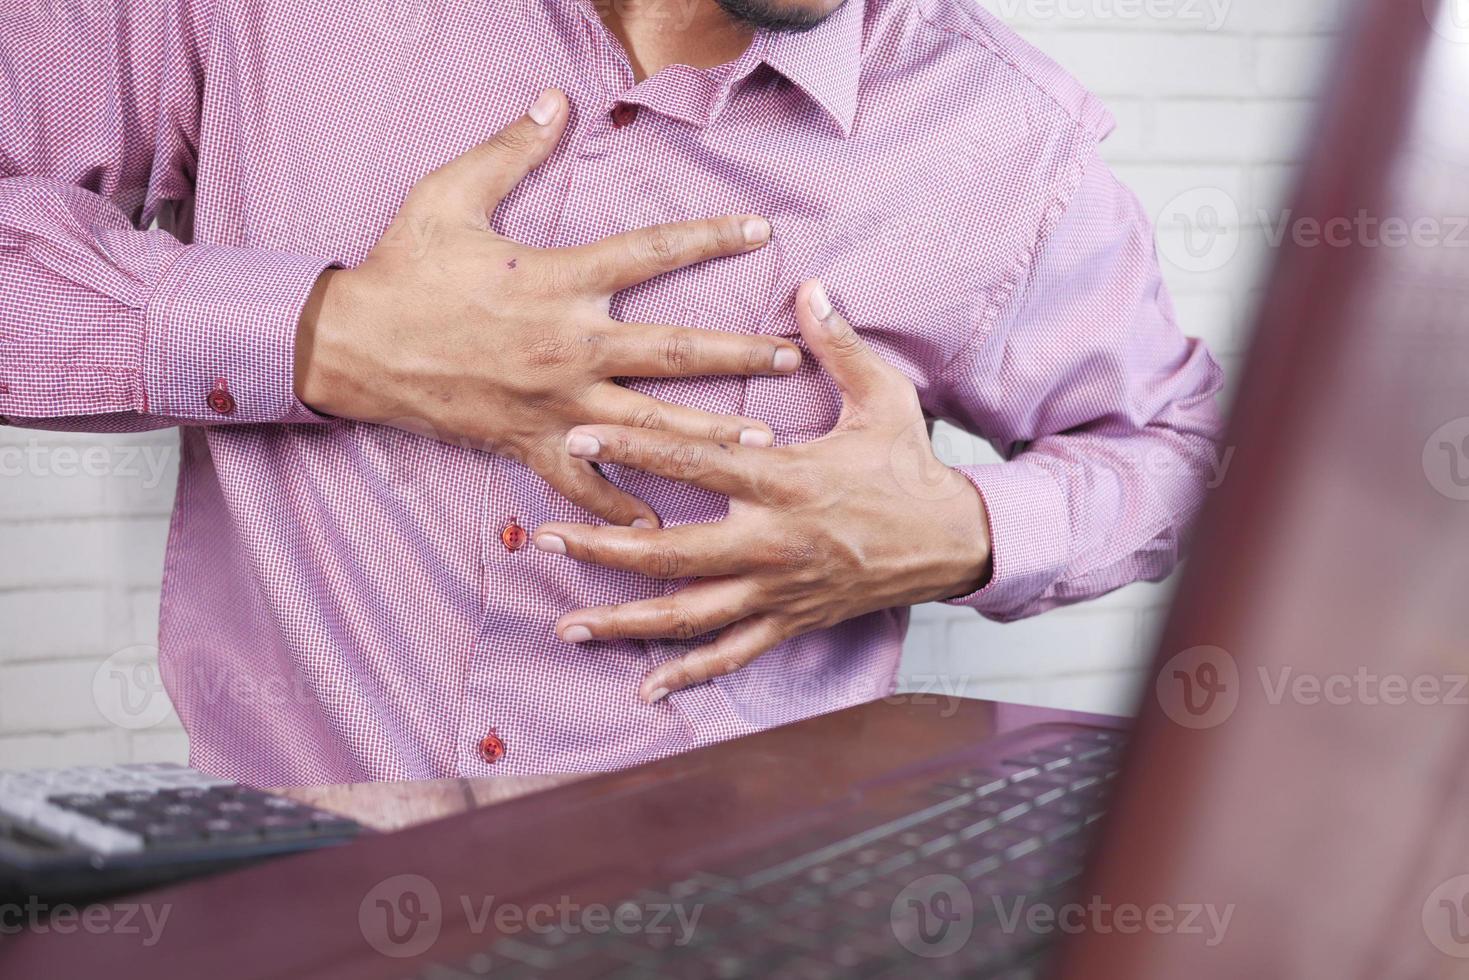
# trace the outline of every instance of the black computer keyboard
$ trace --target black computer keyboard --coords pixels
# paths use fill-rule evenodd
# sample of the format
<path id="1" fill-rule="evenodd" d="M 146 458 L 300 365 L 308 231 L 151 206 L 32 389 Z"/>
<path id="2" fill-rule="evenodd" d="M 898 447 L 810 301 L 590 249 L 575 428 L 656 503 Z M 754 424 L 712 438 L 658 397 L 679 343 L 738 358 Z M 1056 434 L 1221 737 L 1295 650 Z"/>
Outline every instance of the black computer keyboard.
<path id="1" fill-rule="evenodd" d="M 175 764 L 153 763 L 103 767 L 99 766 L 0 772 L 0 888 L 5 894 L 73 901 L 144 887 L 265 857 L 349 841 L 363 829 L 350 819 Z"/>
<path id="2" fill-rule="evenodd" d="M 433 969 L 423 975 L 434 980 L 488 975 L 500 978 L 754 978 L 784 980 L 849 977 L 978 976 L 1016 980 L 1040 976 L 1053 933 L 1032 934 L 1022 913 L 1033 906 L 1062 907 L 1081 872 L 1093 823 L 1103 814 L 1110 783 L 1117 771 L 1122 735 L 1097 730 L 1003 761 L 1002 765 L 933 786 L 910 814 L 848 834 L 817 831 L 735 866 L 715 868 L 627 899 L 640 912 L 672 906 L 699 912 L 692 930 L 526 931 L 502 939 L 455 970 Z"/>

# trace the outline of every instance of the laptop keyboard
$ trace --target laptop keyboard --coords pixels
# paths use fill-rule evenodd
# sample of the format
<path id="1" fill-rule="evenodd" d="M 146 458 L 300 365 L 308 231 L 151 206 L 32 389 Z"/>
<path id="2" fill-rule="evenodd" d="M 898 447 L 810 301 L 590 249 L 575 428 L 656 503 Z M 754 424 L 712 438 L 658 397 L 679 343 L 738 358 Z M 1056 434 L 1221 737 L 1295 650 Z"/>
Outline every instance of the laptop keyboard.
<path id="1" fill-rule="evenodd" d="M 990 976 L 1016 980 L 1039 976 L 1053 934 L 1029 934 L 1020 915 L 1026 908 L 1063 905 L 1081 872 L 1093 824 L 1101 817 L 1119 761 L 1122 735 L 1095 730 L 1003 761 L 999 766 L 936 785 L 909 815 L 844 836 L 827 828 L 735 866 L 717 868 L 629 898 L 639 912 L 675 906 L 698 917 L 691 929 L 588 932 L 551 929 L 504 937 L 456 971 L 430 970 L 425 978 L 492 975 L 496 977 L 739 978 L 810 980 L 841 977 Z"/>
<path id="2" fill-rule="evenodd" d="M 0 817 L 53 844 L 77 846 L 100 855 L 132 854 L 163 849 L 253 847 L 352 837 L 361 827 L 348 819 L 175 764 L 148 763 L 119 766 L 0 772 Z"/>

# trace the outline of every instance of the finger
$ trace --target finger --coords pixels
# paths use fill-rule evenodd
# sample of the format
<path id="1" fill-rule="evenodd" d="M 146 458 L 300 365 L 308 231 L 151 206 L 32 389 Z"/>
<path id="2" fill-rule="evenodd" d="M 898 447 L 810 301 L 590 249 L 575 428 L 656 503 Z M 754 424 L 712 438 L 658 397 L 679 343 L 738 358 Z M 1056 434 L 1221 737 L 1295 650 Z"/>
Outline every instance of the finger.
<path id="1" fill-rule="evenodd" d="M 749 553 L 748 542 L 741 539 L 738 530 L 725 523 L 683 525 L 675 528 L 649 529 L 626 527 L 598 527 L 560 522 L 543 524 L 535 532 L 534 539 L 537 549 L 610 568 L 643 574 L 658 579 L 670 579 L 727 575 L 749 570 L 755 564 Z"/>
<path id="2" fill-rule="evenodd" d="M 801 360 L 799 349 L 793 343 L 769 337 L 747 336 L 717 331 L 643 323 L 621 323 L 602 334 L 598 346 L 602 359 L 598 365 L 608 377 L 689 377 L 712 375 L 755 375 L 788 374 L 796 370 Z"/>
<path id="3" fill-rule="evenodd" d="M 672 638 L 686 640 L 720 629 L 750 615 L 749 605 L 754 593 L 747 580 L 734 578 L 700 580 L 672 595 L 620 605 L 583 609 L 567 614 L 557 623 L 556 633 L 564 642 L 576 643 L 597 640 Z"/>
<path id="4" fill-rule="evenodd" d="M 805 282 L 798 290 L 795 304 L 799 327 L 810 348 L 844 394 L 847 404 L 856 408 L 881 410 L 907 404 L 911 397 L 912 386 L 905 376 L 881 359 L 831 304 L 822 283 L 815 279 Z"/>
<path id="5" fill-rule="evenodd" d="M 581 265 L 590 277 L 589 287 L 608 295 L 681 267 L 720 257 L 756 250 L 770 239 L 770 226 L 766 219 L 755 214 L 662 224 L 615 235 L 590 244 L 566 250 L 568 259 Z"/>
<path id="6" fill-rule="evenodd" d="M 740 446 L 736 443 L 712 441 L 660 430 L 605 426 L 577 426 L 567 435 L 566 450 L 573 457 L 605 463 L 615 463 L 734 497 L 753 495 L 758 483 L 758 460 L 768 451 Z"/>
<path id="7" fill-rule="evenodd" d="M 460 210 L 487 226 L 489 218 L 504 197 L 552 153 L 564 129 L 569 116 L 565 95 L 555 88 L 541 92 L 525 113 L 489 138 L 438 169 L 428 179 L 446 205 Z"/>
<path id="8" fill-rule="evenodd" d="M 632 525 L 640 520 L 648 528 L 659 527 L 659 520 L 655 512 L 644 502 L 611 484 L 588 462 L 570 457 L 560 450 L 544 453 L 545 459 L 537 461 L 536 472 L 554 489 L 572 503 L 615 525 Z"/>
<path id="9" fill-rule="evenodd" d="M 711 644 L 701 647 L 678 659 L 662 664 L 647 675 L 640 688 L 640 697 L 650 703 L 657 702 L 670 693 L 721 676 L 731 675 L 785 640 L 784 631 L 773 617 L 757 616 L 740 621 L 724 630 Z"/>
<path id="10" fill-rule="evenodd" d="M 773 435 L 766 424 L 757 420 L 716 414 L 693 408 L 662 401 L 608 382 L 589 402 L 589 409 L 612 424 L 631 428 L 664 430 L 695 438 L 719 442 L 732 442 L 751 447 L 762 447 L 773 445 Z"/>

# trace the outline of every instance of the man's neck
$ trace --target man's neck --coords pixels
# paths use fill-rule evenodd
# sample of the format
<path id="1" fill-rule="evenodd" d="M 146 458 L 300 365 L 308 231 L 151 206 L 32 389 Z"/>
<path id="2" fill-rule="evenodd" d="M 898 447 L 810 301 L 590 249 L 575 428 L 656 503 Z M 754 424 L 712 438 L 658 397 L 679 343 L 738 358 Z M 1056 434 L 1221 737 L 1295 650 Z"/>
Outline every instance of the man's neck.
<path id="1" fill-rule="evenodd" d="M 670 64 L 683 64 L 698 68 L 714 67 L 737 59 L 747 48 L 754 34 L 754 28 L 734 20 L 713 0 L 615 0 L 598 6 L 603 21 L 623 44 L 637 80 L 641 81 Z"/>

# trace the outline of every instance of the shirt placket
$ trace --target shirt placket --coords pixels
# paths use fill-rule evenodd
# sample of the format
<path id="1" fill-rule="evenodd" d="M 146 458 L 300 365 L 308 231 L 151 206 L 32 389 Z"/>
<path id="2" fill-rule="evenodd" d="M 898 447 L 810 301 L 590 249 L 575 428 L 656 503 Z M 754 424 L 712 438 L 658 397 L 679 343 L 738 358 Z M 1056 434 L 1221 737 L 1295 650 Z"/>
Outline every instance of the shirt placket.
<path id="1" fill-rule="evenodd" d="M 759 43 L 737 64 L 691 88 L 687 74 L 679 79 L 658 78 L 638 83 L 620 43 L 587 3 L 577 0 L 576 5 L 586 29 L 588 73 L 597 97 L 577 100 L 574 130 L 565 137 L 564 175 L 558 174 L 555 183 L 560 199 L 549 210 L 559 216 L 546 244 L 578 244 L 607 234 L 600 221 L 585 222 L 582 214 L 591 212 L 587 195 L 603 194 L 613 187 L 631 188 L 639 165 L 633 145 L 619 142 L 636 138 L 636 123 L 652 104 L 674 117 L 706 117 L 711 107 L 722 103 L 732 82 L 748 74 L 759 60 Z M 516 752 L 535 750 L 520 740 L 517 721 L 521 714 L 537 711 L 536 705 L 512 705 L 505 717 L 491 717 L 477 694 L 494 685 L 495 671 L 504 669 L 507 649 L 515 643 L 513 584 L 540 563 L 567 559 L 538 552 L 529 538 L 536 528 L 526 515 L 531 511 L 526 495 L 535 483 L 521 467 L 497 456 L 491 467 L 484 498 L 481 533 L 485 604 L 481 627 L 470 657 L 457 733 L 461 772 L 482 773 L 488 767 L 517 770 Z M 714 684 L 683 693 L 680 706 L 667 707 L 688 714 L 691 729 L 715 728 L 727 731 L 740 724 L 727 700 Z M 649 666 L 687 652 L 687 644 L 638 643 L 647 651 Z"/>
<path id="2" fill-rule="evenodd" d="M 525 494 L 534 484 L 523 467 L 499 455 L 491 457 L 481 502 L 480 527 L 483 611 L 475 642 L 470 650 L 456 726 L 456 754 L 461 774 L 477 774 L 499 765 L 514 752 L 535 750 L 521 740 L 516 716 L 494 717 L 475 693 L 492 684 L 498 658 L 505 652 L 516 600 L 513 582 L 526 577 L 534 564 L 556 559 L 538 552 L 531 541 L 534 523 L 526 518 Z M 597 97 L 597 106 L 576 105 L 577 113 L 594 112 L 593 118 L 583 115 L 579 126 L 565 137 L 568 179 L 546 182 L 560 198 L 556 202 L 543 198 L 535 202 L 548 214 L 563 216 L 579 160 L 599 157 L 608 134 L 636 118 L 635 105 L 614 118 L 610 110 L 617 103 L 612 93 L 624 91 L 633 86 L 634 74 L 616 41 L 585 0 L 574 0 L 587 32 L 586 61 Z M 549 226 L 543 246 L 552 244 L 563 229 Z M 536 710 L 534 705 L 517 706 L 522 713 Z"/>

